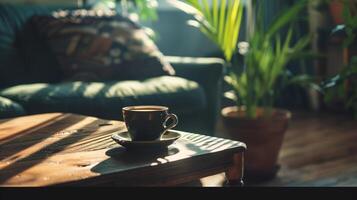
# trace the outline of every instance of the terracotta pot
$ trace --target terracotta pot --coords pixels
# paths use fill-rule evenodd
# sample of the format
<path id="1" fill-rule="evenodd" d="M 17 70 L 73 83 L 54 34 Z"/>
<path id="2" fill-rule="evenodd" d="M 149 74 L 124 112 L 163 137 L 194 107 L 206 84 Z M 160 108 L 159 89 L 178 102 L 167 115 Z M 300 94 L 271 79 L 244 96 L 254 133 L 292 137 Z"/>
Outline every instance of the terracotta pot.
<path id="1" fill-rule="evenodd" d="M 263 109 L 259 108 L 257 111 L 258 119 L 249 119 L 245 117 L 245 112 L 235 107 L 227 107 L 222 110 L 222 115 L 224 127 L 228 133 L 227 133 L 231 139 L 237 140 L 246 143 L 247 147 L 245 155 L 245 181 L 257 181 L 269 179 L 275 177 L 276 173 L 278 169 L 277 160 L 284 136 L 291 118 L 291 114 L 289 111 L 278 109 L 274 109 L 271 118 L 262 117 Z"/>
<path id="2" fill-rule="evenodd" d="M 334 0 L 330 2 L 329 6 L 331 15 L 334 23 L 337 24 L 343 24 L 344 22 L 342 15 L 343 11 L 343 3 L 339 0 Z"/>
<path id="3" fill-rule="evenodd" d="M 335 24 L 343 24 L 344 22 L 343 16 L 344 4 L 343 0 L 333 0 L 329 3 L 329 7 L 332 19 Z M 357 13 L 357 1 L 353 0 L 348 0 L 347 4 L 346 4 L 350 10 L 351 13 L 354 17 Z"/>

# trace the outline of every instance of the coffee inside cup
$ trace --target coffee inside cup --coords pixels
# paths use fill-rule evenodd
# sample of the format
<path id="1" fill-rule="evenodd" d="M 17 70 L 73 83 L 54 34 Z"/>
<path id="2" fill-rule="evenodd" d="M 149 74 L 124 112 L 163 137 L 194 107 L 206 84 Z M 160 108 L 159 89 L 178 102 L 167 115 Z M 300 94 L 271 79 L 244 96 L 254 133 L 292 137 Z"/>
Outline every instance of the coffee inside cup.
<path id="1" fill-rule="evenodd" d="M 164 134 L 167 130 L 176 126 L 178 122 L 177 116 L 168 112 L 169 108 L 164 106 L 129 106 L 122 109 L 123 113 L 123 117 L 127 128 L 132 140 L 135 141 L 145 141 L 156 140 L 160 139 L 162 134 Z M 169 125 L 165 124 L 170 120 L 168 119 L 172 119 L 173 123 Z"/>

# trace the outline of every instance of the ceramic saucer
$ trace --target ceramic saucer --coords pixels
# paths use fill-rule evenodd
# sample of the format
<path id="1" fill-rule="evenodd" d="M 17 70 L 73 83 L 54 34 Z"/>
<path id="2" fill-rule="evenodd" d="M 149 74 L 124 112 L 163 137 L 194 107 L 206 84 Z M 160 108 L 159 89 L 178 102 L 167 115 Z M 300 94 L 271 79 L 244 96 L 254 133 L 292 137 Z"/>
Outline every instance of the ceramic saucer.
<path id="1" fill-rule="evenodd" d="M 145 150 L 154 149 L 152 150 L 159 149 L 163 149 L 174 143 L 181 136 L 179 133 L 172 131 L 168 131 L 164 134 L 163 134 L 160 140 L 146 141 L 132 141 L 128 132 L 121 132 L 113 133 L 112 135 L 112 139 L 124 147 L 131 150 Z"/>

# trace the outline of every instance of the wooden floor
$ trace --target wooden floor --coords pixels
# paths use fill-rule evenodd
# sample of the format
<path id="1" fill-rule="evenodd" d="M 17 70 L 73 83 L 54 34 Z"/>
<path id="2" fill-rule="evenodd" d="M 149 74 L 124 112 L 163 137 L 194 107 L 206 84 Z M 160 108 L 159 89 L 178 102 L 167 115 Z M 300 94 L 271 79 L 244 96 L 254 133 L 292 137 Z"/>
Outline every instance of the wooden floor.
<path id="1" fill-rule="evenodd" d="M 285 136 L 283 145 L 280 153 L 278 162 L 281 167 L 275 179 L 261 183 L 249 184 L 246 186 L 342 186 L 357 186 L 357 121 L 342 115 L 337 115 L 317 113 L 299 112 L 293 112 L 293 117 L 288 131 Z M 224 174 L 217 175 L 201 179 L 201 185 L 206 186 L 221 186 L 224 179 Z M 223 137 L 225 135 L 223 126 L 219 122 L 217 134 Z"/>

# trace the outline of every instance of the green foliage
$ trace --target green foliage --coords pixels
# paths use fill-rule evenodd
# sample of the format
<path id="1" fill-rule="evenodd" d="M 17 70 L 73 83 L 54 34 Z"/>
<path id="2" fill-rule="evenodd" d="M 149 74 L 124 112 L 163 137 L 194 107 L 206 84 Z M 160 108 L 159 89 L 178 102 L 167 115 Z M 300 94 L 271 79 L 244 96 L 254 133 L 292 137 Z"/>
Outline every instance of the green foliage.
<path id="1" fill-rule="evenodd" d="M 138 22 L 151 21 L 155 21 L 158 19 L 157 10 L 156 11 L 157 5 L 157 0 L 98 0 L 94 7 L 98 7 L 101 9 L 107 9 L 114 10 L 122 15 L 126 17 L 128 17 L 132 20 Z M 157 41 L 159 37 L 158 34 L 156 34 L 154 30 L 148 27 L 142 26 L 144 30 L 149 37 L 155 41 Z"/>
<path id="2" fill-rule="evenodd" d="M 108 7 L 111 8 L 115 7 L 124 15 L 134 14 L 138 16 L 138 18 L 142 21 L 154 21 L 158 18 L 156 10 L 157 4 L 157 0 L 100 0 L 100 3 L 102 3 Z"/>
<path id="3" fill-rule="evenodd" d="M 293 6 L 283 12 L 265 29 L 259 16 L 263 16 L 261 8 L 256 14 L 257 21 L 252 35 L 250 35 L 249 47 L 245 54 L 245 68 L 242 73 L 231 72 L 225 79 L 233 88 L 236 98 L 237 106 L 245 106 L 248 118 L 256 118 L 256 108 L 259 106 L 265 107 L 268 116 L 273 105 L 274 99 L 279 93 L 277 86 L 277 81 L 280 80 L 280 84 L 288 85 L 289 84 L 297 83 L 301 84 L 311 80 L 305 75 L 299 76 L 290 81 L 291 76 L 288 76 L 286 67 L 290 61 L 306 56 L 305 49 L 309 44 L 311 39 L 310 35 L 305 36 L 293 43 L 293 26 L 292 24 L 302 9 L 305 8 L 306 1 L 300 1 Z M 283 39 L 280 32 L 285 26 L 290 26 L 286 35 Z"/>
<path id="4" fill-rule="evenodd" d="M 217 44 L 224 54 L 227 61 L 230 62 L 235 51 L 236 51 L 240 28 L 243 12 L 243 5 L 240 0 L 184 0 L 180 1 L 176 0 L 170 0 L 169 2 L 173 5 L 182 10 L 188 13 L 193 14 L 195 18 L 194 23 L 202 32 L 216 44 Z M 212 5 L 212 8 L 209 6 Z"/>
<path id="5" fill-rule="evenodd" d="M 157 3 L 156 0 L 134 0 L 133 3 L 134 3 L 134 7 L 131 9 L 135 10 L 135 12 L 139 14 L 140 19 L 145 21 L 150 20 L 157 20 L 158 16 L 157 17 L 156 7 Z"/>
<path id="6" fill-rule="evenodd" d="M 353 44 L 354 40 L 355 42 L 357 38 L 356 30 L 357 32 L 357 15 L 352 15 L 350 6 L 349 2 L 346 1 L 346 0 L 342 2 L 344 2 L 343 17 L 345 25 L 345 29 L 347 36 L 346 40 L 344 42 L 344 47 L 347 47 Z"/>
<path id="7" fill-rule="evenodd" d="M 262 16 L 262 9 L 255 13 L 254 19 L 257 19 L 253 28 L 248 43 L 240 43 L 240 52 L 245 54 L 245 66 L 243 70 L 236 71 L 234 70 L 224 79 L 232 86 L 233 91 L 224 95 L 236 101 L 238 107 L 245 106 L 247 113 L 247 117 L 256 118 L 256 107 L 261 106 L 268 108 L 268 115 L 273 103 L 273 99 L 279 92 L 275 91 L 278 79 L 282 78 L 284 84 L 300 83 L 308 80 L 308 78 L 302 76 L 290 82 L 286 67 L 291 60 L 300 58 L 307 55 L 305 49 L 310 42 L 310 35 L 300 38 L 297 42 L 293 42 L 294 30 L 292 25 L 302 9 L 306 6 L 307 0 L 302 0 L 282 13 L 272 22 L 268 28 L 264 28 Z M 224 53 L 227 62 L 231 62 L 232 58 L 236 53 L 239 34 L 243 11 L 243 5 L 241 1 L 237 0 L 214 0 L 210 1 L 206 0 L 188 0 L 184 1 L 170 0 L 175 6 L 186 12 L 194 15 L 196 24 L 204 34 L 219 46 Z M 288 25 L 290 26 L 286 37 L 282 39 L 280 31 Z M 253 1 L 252 6 L 258 5 Z M 212 8 L 208 7 L 211 2 Z M 249 23 L 255 20 L 248 20 Z"/>
<path id="8" fill-rule="evenodd" d="M 334 76 L 330 77 L 321 84 L 323 89 L 325 103 L 331 103 L 340 100 L 345 105 L 345 109 L 353 111 L 354 116 L 357 120 L 357 56 L 352 56 L 350 62 L 338 73 Z M 351 47 L 357 43 L 357 13 L 353 14 L 352 11 L 357 9 L 357 4 L 351 4 L 351 1 L 347 0 L 341 0 L 340 2 L 344 4 L 343 16 L 344 24 L 337 27 L 333 30 L 335 32 L 343 30 L 347 36 L 344 41 L 343 46 L 345 48 Z"/>
<path id="9" fill-rule="evenodd" d="M 336 75 L 327 79 L 326 81 L 322 83 L 323 90 L 324 94 L 324 100 L 329 103 L 333 102 L 337 99 L 342 101 L 345 105 L 345 109 L 352 110 L 356 119 L 357 119 L 357 56 L 354 56 L 351 60 L 350 64 L 343 69 Z"/>

